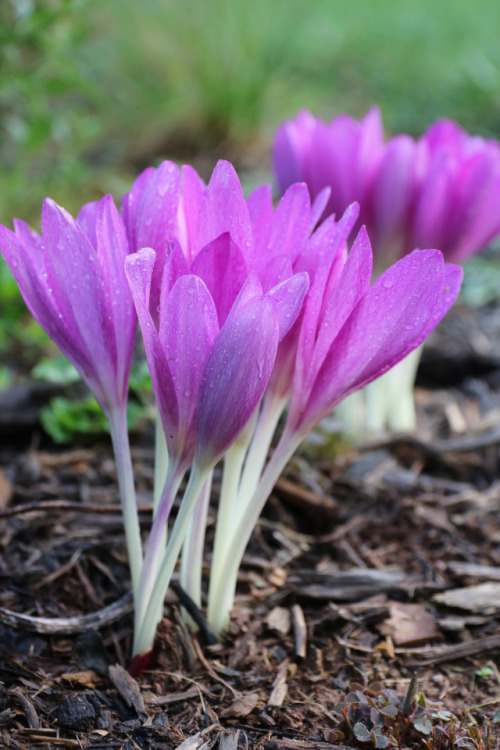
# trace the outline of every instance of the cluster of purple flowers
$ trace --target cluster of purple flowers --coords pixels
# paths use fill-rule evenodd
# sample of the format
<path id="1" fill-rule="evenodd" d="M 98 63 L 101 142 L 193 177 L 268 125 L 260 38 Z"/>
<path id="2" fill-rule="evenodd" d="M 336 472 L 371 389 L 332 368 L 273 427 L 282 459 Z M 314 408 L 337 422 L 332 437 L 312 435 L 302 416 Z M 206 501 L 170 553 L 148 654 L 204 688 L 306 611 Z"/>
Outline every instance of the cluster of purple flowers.
<path id="1" fill-rule="evenodd" d="M 500 143 L 469 135 L 454 122 L 447 120 L 436 121 L 418 140 L 402 133 L 385 141 L 379 109 L 373 108 L 360 122 L 344 114 L 327 123 L 304 110 L 294 120 L 283 123 L 275 135 L 273 161 L 278 184 L 282 193 L 294 182 L 306 182 L 313 198 L 325 188 L 331 190 L 325 214 L 333 213 L 340 215 L 354 200 L 360 204 L 359 224 L 366 226 L 374 251 L 377 274 L 399 258 L 417 248 L 434 247 L 441 249 L 447 261 L 459 262 L 485 247 L 500 231 Z"/>
<path id="2" fill-rule="evenodd" d="M 82 208 L 76 220 L 49 199 L 43 204 L 41 236 L 17 220 L 13 231 L 0 226 L 0 249 L 15 276 L 30 311 L 74 364 L 109 418 L 117 462 L 136 609 L 134 654 L 138 659 L 150 651 L 169 581 L 182 547 L 200 550 L 204 536 L 203 520 L 213 467 L 224 456 L 224 473 L 208 603 L 209 621 L 218 632 L 227 624 L 240 560 L 258 515 L 286 462 L 309 431 L 345 397 L 374 380 L 417 347 L 448 310 L 458 293 L 463 271 L 457 266 L 445 263 L 439 250 L 422 250 L 405 255 L 372 282 L 372 251 L 366 230 L 352 231 L 359 225 L 357 204 L 339 206 L 335 188 L 324 190 L 323 177 L 312 184 L 313 201 L 305 184 L 291 184 L 275 209 L 269 186 L 258 187 L 246 200 L 231 164 L 219 161 L 207 186 L 192 169 L 166 162 L 156 169 L 146 169 L 137 179 L 118 210 L 110 196 Z M 125 418 L 129 372 L 138 318 L 169 455 L 143 558 Z M 354 130 L 362 158 L 355 171 L 356 190 L 346 186 L 341 201 L 371 193 L 389 216 L 388 173 L 392 161 L 421 148 L 407 140 L 383 151 L 376 112 Z M 189 479 L 175 524 L 167 541 L 166 529 L 172 504 L 187 473 Z M 282 150 L 279 172 L 282 187 L 290 178 L 306 176 L 296 167 L 286 167 Z M 278 420 L 286 413 L 283 431 L 270 460 L 265 461 Z M 199 597 L 198 573 L 183 572 L 194 599 Z M 390 232 L 401 232 L 403 210 L 396 201 Z M 444 125 L 427 135 L 429 145 L 445 138 Z M 293 142 L 295 129 L 286 125 L 278 140 Z M 374 226 L 376 242 L 380 242 L 380 221 L 370 214 L 369 227 Z M 466 241 L 454 243 L 455 257 L 463 256 Z M 184 555 L 183 568 L 194 559 Z M 327 213 L 338 210 L 338 220 Z"/>

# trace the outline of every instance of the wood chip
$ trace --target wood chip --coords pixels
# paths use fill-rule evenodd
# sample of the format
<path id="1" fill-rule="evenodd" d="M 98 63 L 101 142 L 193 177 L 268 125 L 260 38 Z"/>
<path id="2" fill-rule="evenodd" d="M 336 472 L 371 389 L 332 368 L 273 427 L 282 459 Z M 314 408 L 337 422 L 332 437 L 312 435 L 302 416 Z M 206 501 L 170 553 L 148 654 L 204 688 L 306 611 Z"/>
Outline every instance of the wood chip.
<path id="1" fill-rule="evenodd" d="M 305 658 L 307 649 L 307 631 L 305 619 L 303 611 L 299 604 L 294 604 L 292 608 L 292 617 L 295 642 L 295 655 L 301 658 Z"/>
<path id="2" fill-rule="evenodd" d="M 231 705 L 220 713 L 221 718 L 240 718 L 248 716 L 258 705 L 260 697 L 258 692 L 250 692 L 235 699 Z"/>
<path id="3" fill-rule="evenodd" d="M 277 606 L 270 611 L 266 618 L 266 624 L 269 629 L 280 633 L 285 636 L 289 633 L 291 625 L 291 617 L 289 609 Z"/>
<path id="4" fill-rule="evenodd" d="M 84 670 L 84 671 L 69 673 L 63 673 L 59 679 L 63 680 L 73 685 L 79 685 L 86 688 L 94 689 L 100 681 L 100 679 L 96 672 L 92 670 Z"/>
<path id="5" fill-rule="evenodd" d="M 496 567 L 472 563 L 468 563 L 460 561 L 450 561 L 447 565 L 447 567 L 451 572 L 457 576 L 484 579 L 491 581 L 500 581 L 500 567 Z"/>
<path id="6" fill-rule="evenodd" d="M 127 705 L 134 708 L 138 715 L 144 715 L 146 711 L 138 682 L 120 665 L 114 665 L 109 667 L 109 676 L 115 687 Z"/>
<path id="7" fill-rule="evenodd" d="M 282 706 L 287 695 L 288 691 L 287 679 L 288 671 L 288 662 L 284 662 L 281 666 L 273 683 L 272 690 L 267 703 L 268 706 L 277 707 Z"/>
<path id="8" fill-rule="evenodd" d="M 396 646 L 407 646 L 420 644 L 429 640 L 442 637 L 434 617 L 422 604 L 409 604 L 397 602 L 390 602 L 389 607 L 390 616 L 385 622 L 378 624 L 377 628 L 381 634 L 388 636 Z"/>
<path id="9" fill-rule="evenodd" d="M 13 495 L 13 489 L 12 485 L 7 476 L 6 471 L 0 468 L 0 510 L 5 510 L 10 503 Z"/>
<path id="10" fill-rule="evenodd" d="M 476 614 L 491 615 L 495 615 L 500 614 L 500 583 L 494 582 L 488 582 L 482 584 L 454 589 L 434 595 L 433 600 L 440 604 L 450 607 L 472 611 Z"/>

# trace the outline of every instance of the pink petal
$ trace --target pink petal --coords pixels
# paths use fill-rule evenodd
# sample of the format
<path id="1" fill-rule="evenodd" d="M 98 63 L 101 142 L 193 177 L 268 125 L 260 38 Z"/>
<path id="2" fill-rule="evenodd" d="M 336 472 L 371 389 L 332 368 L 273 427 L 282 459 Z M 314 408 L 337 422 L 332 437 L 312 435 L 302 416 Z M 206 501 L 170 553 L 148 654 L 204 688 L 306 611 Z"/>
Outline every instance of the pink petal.
<path id="1" fill-rule="evenodd" d="M 418 346 L 448 308 L 458 291 L 459 270 L 446 274 L 441 252 L 435 250 L 415 251 L 405 257 L 386 271 L 373 285 L 355 309 L 334 342 L 316 380 L 310 399 L 303 409 L 302 425 L 315 423 L 331 410 L 343 397 L 367 384 L 393 366 Z"/>
<path id="2" fill-rule="evenodd" d="M 166 301 L 165 319 L 170 323 L 165 328 L 161 337 L 161 341 L 176 392 L 179 416 L 179 427 L 180 439 L 186 440 L 192 444 L 191 459 L 194 454 L 194 416 L 199 384 L 206 358 L 219 329 L 216 309 L 211 295 L 203 281 L 194 275 L 183 275 L 174 285 Z"/>
<path id="3" fill-rule="evenodd" d="M 174 384 L 165 353 L 161 344 L 159 335 L 155 327 L 149 310 L 151 281 L 156 255 L 154 250 L 147 248 L 127 257 L 125 263 L 125 270 L 135 305 L 143 338 L 152 384 L 162 421 L 168 446 L 172 455 L 177 455 L 177 443 L 179 419 L 179 412 Z"/>
<path id="4" fill-rule="evenodd" d="M 229 232 L 233 241 L 244 255 L 247 258 L 252 248 L 252 231 L 247 207 L 239 180 L 233 167 L 229 162 L 219 161 L 213 172 L 202 202 L 200 210 L 197 243 L 199 250 L 224 233 Z"/>
<path id="5" fill-rule="evenodd" d="M 235 243 L 229 233 L 224 233 L 205 246 L 198 254 L 194 260 L 191 269 L 192 273 L 203 279 L 215 302 L 220 326 L 224 323 L 234 302 L 248 275 L 248 268 L 241 250 Z"/>
<path id="6" fill-rule="evenodd" d="M 276 306 L 278 314 L 279 332 L 279 341 L 281 342 L 297 319 L 302 308 L 305 297 L 309 288 L 309 276 L 304 272 L 295 275 L 272 288 L 266 295 L 268 298 L 272 299 Z"/>
<path id="7" fill-rule="evenodd" d="M 277 349 L 279 332 L 278 317 L 274 303 L 265 297 L 261 299 L 255 298 L 238 309 L 238 314 L 231 315 L 215 340 L 207 359 L 200 383 L 196 417 L 198 440 L 195 459 L 200 465 L 211 466 L 219 459 L 239 434 L 259 404 L 271 374 Z"/>

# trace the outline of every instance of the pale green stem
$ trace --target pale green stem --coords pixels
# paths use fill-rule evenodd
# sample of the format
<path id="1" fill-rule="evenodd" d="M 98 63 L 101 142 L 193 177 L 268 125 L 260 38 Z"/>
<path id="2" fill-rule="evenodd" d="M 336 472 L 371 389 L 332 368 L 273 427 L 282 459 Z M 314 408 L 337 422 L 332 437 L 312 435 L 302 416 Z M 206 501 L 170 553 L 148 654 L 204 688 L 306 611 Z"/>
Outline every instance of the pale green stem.
<path id="1" fill-rule="evenodd" d="M 182 549 L 180 576 L 180 582 L 182 587 L 198 607 L 201 607 L 201 588 L 203 555 L 206 525 L 212 484 L 212 472 L 210 472 L 201 492 L 198 501 L 189 521 L 185 540 Z"/>
<path id="2" fill-rule="evenodd" d="M 414 388 L 416 376 L 422 353 L 424 347 L 420 346 L 412 352 L 403 360 L 387 373 L 391 375 L 391 379 L 394 386 L 395 398 L 389 400 L 388 426 L 391 430 L 398 431 L 411 431 L 415 429 L 416 425 L 416 417 L 414 395 Z"/>
<path id="3" fill-rule="evenodd" d="M 352 394 L 336 407 L 336 414 L 341 420 L 346 432 L 353 437 L 358 438 L 387 429 L 395 431 L 410 431 L 416 428 L 416 418 L 414 400 L 414 383 L 423 347 L 419 347 L 383 375 L 369 384 L 363 389 Z"/>
<path id="4" fill-rule="evenodd" d="M 245 549 L 262 510 L 276 482 L 288 461 L 304 437 L 305 431 L 302 435 L 296 434 L 288 435 L 284 433 L 272 457 L 268 463 L 249 501 L 242 512 L 237 525 L 232 531 L 230 543 L 227 548 L 224 558 L 220 563 L 219 569 L 221 573 L 211 581 L 208 611 L 208 621 L 218 635 L 228 626 L 230 613 L 233 606 L 238 572 Z"/>
<path id="5" fill-rule="evenodd" d="M 153 515 L 155 515 L 159 505 L 162 495 L 167 475 L 169 459 L 167 444 L 161 418 L 158 407 L 156 405 L 155 434 L 155 448 L 154 471 L 154 506 Z"/>
<path id="6" fill-rule="evenodd" d="M 188 484 L 181 505 L 180 509 L 160 564 L 154 587 L 146 605 L 143 615 L 135 630 L 133 650 L 133 656 L 148 653 L 152 648 L 157 625 L 156 615 L 162 605 L 184 540 L 190 518 L 204 484 L 210 472 L 212 467 L 201 467 L 194 463 L 192 467 Z"/>
<path id="7" fill-rule="evenodd" d="M 115 458 L 125 531 L 126 541 L 134 600 L 137 600 L 139 582 L 142 565 L 142 547 L 131 456 L 126 414 L 126 406 L 111 412 L 109 416 L 110 429 Z"/>
<path id="8" fill-rule="evenodd" d="M 218 511 L 216 529 L 210 576 L 208 604 L 208 620 L 216 619 L 217 615 L 211 609 L 214 599 L 211 595 L 212 587 L 217 587 L 217 582 L 225 576 L 224 565 L 225 557 L 237 524 L 258 483 L 276 427 L 287 400 L 268 393 L 264 398 L 261 413 L 255 412 L 255 416 L 244 431 L 226 453 L 224 459 L 224 472 Z M 245 465 L 242 473 L 243 460 Z"/>
<path id="9" fill-rule="evenodd" d="M 211 617 L 210 608 L 212 599 L 211 594 L 213 582 L 225 573 L 220 567 L 222 561 L 224 560 L 226 549 L 234 532 L 234 524 L 233 519 L 235 502 L 237 498 L 240 478 L 244 459 L 249 445 L 249 440 L 242 441 L 238 438 L 230 447 L 224 456 L 224 466 L 221 490 L 218 507 L 213 551 L 210 574 L 208 605 L 208 619 Z"/>
<path id="10" fill-rule="evenodd" d="M 351 394 L 335 407 L 335 415 L 341 422 L 343 432 L 351 438 L 357 438 L 365 433 L 366 410 L 364 394 L 362 389 Z"/>
<path id="11" fill-rule="evenodd" d="M 183 472 L 179 470 L 177 464 L 171 461 L 169 467 L 162 494 L 146 546 L 144 558 L 135 607 L 135 632 L 140 627 L 153 590 L 158 572 L 165 550 L 166 530 L 171 509 L 183 477 Z M 162 612 L 162 602 L 153 618 L 157 624 L 161 618 Z"/>
<path id="12" fill-rule="evenodd" d="M 243 513 L 259 482 L 277 425 L 288 401 L 288 397 L 281 397 L 270 392 L 265 396 L 261 412 L 247 456 L 240 483 L 237 502 L 238 518 Z"/>
<path id="13" fill-rule="evenodd" d="M 384 430 L 387 422 L 388 406 L 388 398 L 391 394 L 388 392 L 389 380 L 385 380 L 390 373 L 384 375 L 370 383 L 363 389 L 363 394 L 365 402 L 365 416 L 364 433 L 376 433 Z"/>

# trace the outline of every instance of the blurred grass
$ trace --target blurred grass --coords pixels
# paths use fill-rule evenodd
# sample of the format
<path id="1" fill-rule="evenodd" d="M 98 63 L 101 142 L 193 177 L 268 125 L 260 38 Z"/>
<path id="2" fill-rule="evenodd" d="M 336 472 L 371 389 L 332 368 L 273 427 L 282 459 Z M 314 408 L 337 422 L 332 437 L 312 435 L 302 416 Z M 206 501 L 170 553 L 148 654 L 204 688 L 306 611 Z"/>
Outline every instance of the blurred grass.
<path id="1" fill-rule="evenodd" d="M 304 106 L 329 118 L 345 110 L 359 117 L 375 102 L 381 105 L 388 132 L 405 131 L 418 135 L 435 117 L 451 116 L 469 130 L 493 137 L 500 133 L 500 4 L 495 0 L 424 0 L 402 3 L 398 0 L 272 0 L 141 0 L 3 0 L 0 11 L 0 221 L 8 221 L 13 214 L 37 217 L 42 196 L 49 194 L 71 210 L 106 190 L 124 191 L 126 180 L 142 166 L 162 156 L 185 158 L 230 156 L 243 162 L 254 153 L 265 159 L 275 126 Z"/>
<path id="2" fill-rule="evenodd" d="M 307 107 L 328 119 L 344 111 L 360 117 L 374 102 L 380 104 L 388 133 L 403 131 L 418 135 L 433 119 L 444 116 L 456 119 L 468 130 L 490 137 L 500 136 L 500 3 L 496 0 L 421 0 L 417 3 L 391 0 L 246 0 L 56 0 L 2 0 L 0 10 L 0 221 L 9 224 L 12 216 L 27 218 L 36 228 L 43 196 L 48 195 L 75 213 L 82 202 L 112 191 L 118 199 L 138 170 L 165 157 L 194 162 L 207 177 L 217 158 L 231 158 L 240 169 L 258 171 L 258 178 L 269 175 L 269 152 L 273 131 L 282 119 L 294 116 L 300 107 Z M 11 276 L 0 262 L 0 349 L 25 326 L 19 323 L 22 308 Z"/>

